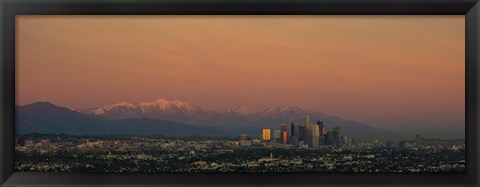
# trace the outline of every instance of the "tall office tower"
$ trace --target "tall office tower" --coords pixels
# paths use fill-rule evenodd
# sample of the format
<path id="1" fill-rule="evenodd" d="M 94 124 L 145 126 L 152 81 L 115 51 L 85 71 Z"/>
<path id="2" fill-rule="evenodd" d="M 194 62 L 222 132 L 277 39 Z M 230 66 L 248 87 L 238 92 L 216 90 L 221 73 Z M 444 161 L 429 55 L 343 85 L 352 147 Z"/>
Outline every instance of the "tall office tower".
<path id="1" fill-rule="evenodd" d="M 313 125 L 311 125 L 310 128 L 305 128 L 305 134 L 304 143 L 308 145 L 309 147 L 313 147 Z"/>
<path id="2" fill-rule="evenodd" d="M 336 127 L 332 130 L 334 131 L 333 133 L 335 145 L 337 147 L 342 147 L 342 139 L 341 141 L 342 136 L 342 132 L 341 127 Z"/>
<path id="3" fill-rule="evenodd" d="M 281 131 L 282 142 L 283 144 L 287 144 L 288 142 L 288 140 L 287 131 Z"/>
<path id="4" fill-rule="evenodd" d="M 281 140 L 283 141 L 280 141 L 284 144 L 288 143 L 287 142 L 288 130 L 288 128 L 286 124 L 281 124 L 280 126 Z"/>
<path id="5" fill-rule="evenodd" d="M 296 123 L 297 122 L 292 122 L 291 125 L 291 136 L 296 136 L 298 138 L 300 135 L 300 124 Z"/>
<path id="6" fill-rule="evenodd" d="M 331 132 L 327 132 L 327 135 L 325 137 L 325 144 L 328 145 L 334 145 L 334 141 L 333 132 L 329 131 Z"/>
<path id="7" fill-rule="evenodd" d="M 273 130 L 273 137 L 272 142 L 279 143 L 281 140 L 281 135 L 280 130 L 276 129 L 278 130 Z"/>
<path id="8" fill-rule="evenodd" d="M 307 115 L 305 118 L 305 132 L 304 143 L 308 145 L 309 147 L 313 147 L 312 128 L 312 124 L 310 118 L 311 117 Z"/>
<path id="9" fill-rule="evenodd" d="M 305 126 L 307 129 L 311 129 L 311 123 L 310 116 L 307 115 L 305 118 Z"/>
<path id="10" fill-rule="evenodd" d="M 319 138 L 319 146 L 326 145 L 325 140 L 326 135 L 321 135 L 320 133 Z"/>
<path id="11" fill-rule="evenodd" d="M 343 135 L 342 132 L 342 128 L 340 127 L 334 127 L 333 130 L 334 131 L 340 132 L 338 133 L 342 136 Z"/>
<path id="12" fill-rule="evenodd" d="M 271 135 L 270 129 L 263 129 L 262 134 L 262 140 L 266 142 L 270 141 L 271 140 L 270 133 Z"/>
<path id="13" fill-rule="evenodd" d="M 306 134 L 304 139 L 304 143 L 307 145 L 309 146 L 307 147 L 313 147 L 313 143 L 312 132 L 310 129 L 307 129 L 305 130 Z"/>
<path id="14" fill-rule="evenodd" d="M 288 133 L 288 128 L 286 124 L 281 124 L 280 126 L 280 130 L 283 131 L 287 131 Z"/>
<path id="15" fill-rule="evenodd" d="M 324 132 L 325 128 L 323 122 L 324 121 L 319 120 L 321 121 L 317 121 L 317 124 L 319 127 L 320 136 L 324 135 L 326 133 Z"/>
<path id="16" fill-rule="evenodd" d="M 320 134 L 319 125 L 315 125 L 315 124 L 311 126 L 312 130 L 312 147 L 316 147 L 315 148 L 319 147 L 320 143 Z"/>
<path id="17" fill-rule="evenodd" d="M 299 127 L 299 132 L 298 141 L 305 141 L 306 134 L 306 130 L 305 126 L 301 125 Z"/>
<path id="18" fill-rule="evenodd" d="M 334 130 L 332 133 L 333 135 L 333 145 L 336 147 L 341 147 L 339 146 L 340 142 L 340 137 L 339 132 Z"/>
<path id="19" fill-rule="evenodd" d="M 281 131 L 279 130 L 274 130 L 273 133 L 273 141 L 277 143 L 281 142 Z"/>

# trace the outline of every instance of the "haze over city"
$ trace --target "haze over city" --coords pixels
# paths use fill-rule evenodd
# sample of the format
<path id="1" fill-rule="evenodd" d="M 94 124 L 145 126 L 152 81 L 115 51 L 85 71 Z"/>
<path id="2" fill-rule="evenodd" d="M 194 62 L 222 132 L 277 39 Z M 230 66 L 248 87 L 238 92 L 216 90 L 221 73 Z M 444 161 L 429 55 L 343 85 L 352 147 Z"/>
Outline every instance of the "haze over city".
<path id="1" fill-rule="evenodd" d="M 401 16 L 141 16 L 17 16 L 17 105 L 23 105 L 38 101 L 47 101 L 73 109 L 93 108 L 125 101 L 132 103 L 151 101 L 161 98 L 184 101 L 200 107 L 217 110 L 227 107 L 247 105 L 251 110 L 260 110 L 280 105 L 305 106 L 324 113 L 369 124 L 376 127 L 404 130 L 430 128 L 463 129 L 465 120 L 464 53 L 464 16 Z"/>

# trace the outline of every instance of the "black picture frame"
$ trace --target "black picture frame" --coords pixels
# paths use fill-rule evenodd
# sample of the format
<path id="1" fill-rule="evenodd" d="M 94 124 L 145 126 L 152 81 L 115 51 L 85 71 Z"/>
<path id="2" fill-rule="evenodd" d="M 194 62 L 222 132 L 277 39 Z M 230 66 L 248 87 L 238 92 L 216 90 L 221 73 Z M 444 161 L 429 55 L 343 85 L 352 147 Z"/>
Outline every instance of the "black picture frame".
<path id="1" fill-rule="evenodd" d="M 479 94 L 478 89 L 480 54 L 480 5 L 478 0 L 242 0 L 105 0 L 101 1 L 79 0 L 0 0 L 0 7 L 1 42 L 0 47 L 1 66 L 0 87 L 0 182 L 1 186 L 148 186 L 274 186 L 427 186 L 479 186 L 480 182 L 479 161 L 480 157 L 478 120 L 479 112 Z M 160 174 L 90 174 L 44 173 L 14 172 L 15 77 L 15 15 L 465 15 L 466 91 L 466 172 L 454 174 L 450 173 L 375 173 L 368 174 L 344 173 L 202 173 Z"/>

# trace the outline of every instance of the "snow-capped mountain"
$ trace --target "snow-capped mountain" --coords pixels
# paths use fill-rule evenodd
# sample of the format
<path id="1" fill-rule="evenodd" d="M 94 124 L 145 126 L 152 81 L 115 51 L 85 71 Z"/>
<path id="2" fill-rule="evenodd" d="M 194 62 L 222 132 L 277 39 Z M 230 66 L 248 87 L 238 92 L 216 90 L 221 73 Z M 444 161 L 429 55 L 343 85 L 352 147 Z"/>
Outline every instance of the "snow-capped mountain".
<path id="1" fill-rule="evenodd" d="M 134 103 L 122 102 L 103 106 L 88 110 L 79 110 L 86 114 L 97 116 L 111 120 L 138 118 L 146 118 L 160 120 L 165 120 L 201 127 L 211 127 L 216 128 L 228 133 L 236 134 L 241 133 L 254 135 L 261 131 L 261 128 L 277 128 L 281 124 L 289 124 L 293 122 L 303 123 L 307 115 L 311 117 L 312 121 L 321 120 L 325 123 L 327 128 L 332 128 L 335 126 L 340 126 L 345 129 L 345 134 L 349 135 L 354 132 L 366 136 L 372 136 L 384 131 L 358 122 L 346 120 L 339 117 L 327 115 L 307 107 L 287 106 L 281 106 L 273 107 L 258 111 L 254 111 L 245 106 L 239 106 L 228 108 L 218 111 L 213 111 L 201 108 L 183 101 L 162 99 L 151 102 L 146 102 Z"/>
<path id="2" fill-rule="evenodd" d="M 126 102 L 122 102 L 103 106 L 88 110 L 78 110 L 84 113 L 103 117 L 109 119 L 125 119 L 143 117 L 155 119 L 172 120 L 181 122 L 200 123 L 213 125 L 218 123 L 220 121 L 230 120 L 230 118 L 243 118 L 247 120 L 276 119 L 289 120 L 300 119 L 307 115 L 322 117 L 327 116 L 306 107 L 286 106 L 273 107 L 260 111 L 254 111 L 245 106 L 238 106 L 224 109 L 218 112 L 200 108 L 186 102 L 175 100 L 169 100 L 162 98 L 152 102 L 142 102 L 133 104 Z"/>
<path id="3" fill-rule="evenodd" d="M 315 111 L 307 107 L 286 106 L 280 106 L 276 107 L 268 108 L 261 113 L 265 116 L 282 116 L 286 114 L 293 115 L 305 115 L 315 113 Z"/>
<path id="4" fill-rule="evenodd" d="M 311 118 L 312 122 L 322 120 L 328 129 L 338 126 L 342 127 L 346 136 L 351 137 L 380 139 L 385 136 L 394 136 L 386 130 L 372 127 L 362 123 L 324 114 L 306 107 L 286 106 L 274 107 L 259 111 L 253 111 L 244 106 L 233 107 L 218 111 L 207 110 L 182 101 L 162 99 L 155 100 L 157 101 L 136 103 L 122 102 L 85 110 L 72 110 L 47 103 L 35 103 L 18 107 L 19 120 L 21 124 L 18 128 L 19 132 L 42 132 L 65 133 L 130 133 L 149 134 L 149 128 L 156 129 L 156 133 L 174 132 L 178 134 L 203 134 L 236 136 L 240 134 L 247 134 L 253 136 L 258 136 L 263 128 L 278 129 L 280 124 L 289 124 L 293 122 L 303 124 L 307 115 Z"/>
<path id="5" fill-rule="evenodd" d="M 184 122 L 197 119 L 197 118 L 201 119 L 205 115 L 208 113 L 202 109 L 188 103 L 176 100 L 169 100 L 162 98 L 152 102 L 144 102 L 132 104 L 133 103 L 124 102 L 108 105 L 103 106 L 89 110 L 80 110 L 87 114 L 97 115 L 109 119 L 124 119 L 144 117 L 149 118 L 156 119 L 175 120 Z"/>
<path id="6" fill-rule="evenodd" d="M 133 104 L 126 102 L 122 102 L 118 103 L 110 105 L 106 105 L 99 108 L 96 108 L 90 112 L 96 115 L 102 115 L 109 111 L 116 109 L 122 108 L 127 109 L 131 109 L 135 106 Z"/>
<path id="7" fill-rule="evenodd" d="M 257 113 L 251 110 L 247 108 L 249 107 L 243 106 L 238 106 L 236 107 L 230 108 L 226 108 L 219 113 L 221 113 L 225 115 L 233 115 L 245 117 L 251 116 L 256 114 Z"/>
<path id="8" fill-rule="evenodd" d="M 171 121 L 143 118 L 135 118 L 114 120 L 110 120 L 80 113 L 76 111 L 47 102 L 38 102 L 17 107 L 17 118 L 15 130 L 17 134 L 40 133 L 67 134 L 73 135 L 98 134 L 112 134 L 135 135 L 160 135 L 181 137 L 184 136 L 200 135 L 205 136 L 222 136 L 226 133 L 213 128 L 203 128 Z M 108 105 L 112 108 L 106 106 L 102 109 L 110 109 L 132 107 L 132 106 L 124 103 L 122 104 Z"/>
<path id="9" fill-rule="evenodd" d="M 154 111 L 167 112 L 177 111 L 182 112 L 189 114 L 193 114 L 197 112 L 201 111 L 201 109 L 188 103 L 176 100 L 170 101 L 162 98 L 152 102 L 143 102 L 136 105 L 135 106 L 142 110 L 142 112 Z"/>
<path id="10" fill-rule="evenodd" d="M 254 111 L 245 106 L 237 106 L 229 108 L 225 108 L 219 112 L 212 111 L 195 106 L 186 102 L 175 100 L 169 100 L 162 98 L 152 102 L 143 102 L 134 104 L 127 102 L 122 102 L 103 106 L 88 110 L 77 110 L 86 113 L 113 119 L 125 119 L 135 117 L 142 117 L 159 118 L 160 116 L 169 115 L 181 114 L 187 117 L 197 117 L 202 115 L 213 116 L 227 116 L 250 117 L 279 117 L 287 115 L 290 116 L 296 116 L 298 115 L 303 116 L 318 113 L 307 107 L 285 106 L 281 106 L 269 108 L 262 111 Z"/>

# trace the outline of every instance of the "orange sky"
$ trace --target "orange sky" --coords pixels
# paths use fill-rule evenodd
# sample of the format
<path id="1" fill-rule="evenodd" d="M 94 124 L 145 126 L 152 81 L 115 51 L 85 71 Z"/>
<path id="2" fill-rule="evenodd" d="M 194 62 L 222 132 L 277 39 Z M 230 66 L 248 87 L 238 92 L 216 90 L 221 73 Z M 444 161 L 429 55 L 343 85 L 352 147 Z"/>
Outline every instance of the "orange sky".
<path id="1" fill-rule="evenodd" d="M 17 16 L 17 104 L 22 105 L 37 101 L 47 101 L 72 108 L 89 108 L 124 101 L 132 102 L 151 101 L 161 98 L 182 100 L 198 106 L 213 109 L 242 105 L 258 110 L 280 105 L 307 106 L 329 114 L 370 124 L 374 126 L 390 128 L 464 127 L 464 58 L 464 16 Z"/>

